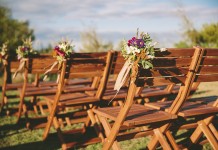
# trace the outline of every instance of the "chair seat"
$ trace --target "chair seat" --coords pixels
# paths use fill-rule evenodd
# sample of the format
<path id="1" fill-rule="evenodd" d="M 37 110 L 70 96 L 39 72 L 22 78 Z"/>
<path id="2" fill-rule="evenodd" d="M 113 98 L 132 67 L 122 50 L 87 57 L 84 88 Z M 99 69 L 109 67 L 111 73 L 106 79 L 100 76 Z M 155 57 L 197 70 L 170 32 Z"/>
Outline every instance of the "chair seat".
<path id="1" fill-rule="evenodd" d="M 179 116 L 186 117 L 193 117 L 205 114 L 216 113 L 218 112 L 218 108 L 216 107 L 212 107 L 214 106 L 199 103 L 193 102 L 185 102 L 185 103 L 178 114 Z M 171 105 L 173 101 L 168 101 L 164 102 L 156 102 L 148 103 L 144 104 L 145 106 L 156 109 L 161 110 L 168 110 Z"/>
<path id="2" fill-rule="evenodd" d="M 197 102 L 200 103 L 212 105 L 218 98 L 218 96 L 208 96 L 206 97 L 194 98 L 188 99 L 191 101 Z"/>
<path id="3" fill-rule="evenodd" d="M 176 115 L 172 115 L 166 112 L 162 111 L 161 111 L 147 107 L 137 104 L 133 104 L 135 105 L 132 105 L 128 114 L 124 122 L 124 125 L 131 126 L 143 124 L 148 124 L 161 122 L 165 121 L 169 121 L 176 118 Z M 112 120 L 116 120 L 121 109 L 121 106 L 117 106 L 115 107 L 111 107 L 94 109 L 93 111 L 97 114 L 104 117 L 108 118 Z"/>
<path id="4" fill-rule="evenodd" d="M 69 106 L 74 105 L 88 104 L 92 103 L 99 102 L 99 99 L 95 97 L 92 97 L 84 93 L 68 93 L 66 94 L 61 94 L 59 101 L 59 105 Z M 55 98 L 55 95 L 51 95 L 49 96 L 43 96 L 44 99 L 49 101 L 53 102 Z"/>
<path id="5" fill-rule="evenodd" d="M 201 104 L 197 103 L 193 103 L 189 102 L 189 103 L 184 105 L 184 107 L 182 107 L 182 109 L 179 113 L 180 116 L 185 117 L 190 117 L 201 116 L 207 114 L 205 115 L 216 113 L 218 112 L 218 107 L 214 107 L 210 105 Z"/>

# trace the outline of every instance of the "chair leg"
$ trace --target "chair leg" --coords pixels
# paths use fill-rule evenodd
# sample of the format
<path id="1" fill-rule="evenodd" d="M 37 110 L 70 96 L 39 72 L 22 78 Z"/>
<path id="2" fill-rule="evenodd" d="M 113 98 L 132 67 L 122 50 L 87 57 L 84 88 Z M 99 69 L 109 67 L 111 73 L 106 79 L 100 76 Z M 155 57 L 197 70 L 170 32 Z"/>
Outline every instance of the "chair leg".
<path id="1" fill-rule="evenodd" d="M 21 97 L 18 110 L 17 119 L 16 123 L 18 124 L 20 120 L 22 113 L 23 109 L 24 99 L 22 98 Z"/>
<path id="2" fill-rule="evenodd" d="M 45 128 L 43 135 L 43 141 L 46 139 L 50 130 L 50 128 L 52 124 L 55 114 L 55 112 L 56 108 L 53 108 L 53 109 L 48 117 L 48 121 Z"/>
<path id="3" fill-rule="evenodd" d="M 161 127 L 157 129 L 154 129 L 154 134 L 152 138 L 148 144 L 148 146 L 147 146 L 149 150 L 155 150 L 157 146 L 158 146 L 161 141 L 160 140 L 164 139 L 162 138 L 163 134 L 164 133 L 168 132 L 168 130 L 170 126 L 170 124 L 166 124 Z M 168 134 L 169 136 L 169 133 Z"/>
<path id="4" fill-rule="evenodd" d="M 194 144 L 195 144 L 199 141 L 200 137 L 204 134 L 203 133 L 200 127 L 198 126 L 195 130 L 190 137 L 191 142 Z M 210 116 L 212 117 L 209 117 L 203 120 L 206 125 L 209 125 L 212 121 L 214 117 L 215 116 Z"/>
<path id="5" fill-rule="evenodd" d="M 94 114 L 92 110 L 91 109 L 87 111 L 89 117 L 92 123 L 92 125 L 93 125 L 96 132 L 99 138 L 100 137 L 102 139 L 102 143 L 104 139 L 103 132 L 102 134 L 101 129 L 96 120 Z"/>
<path id="6" fill-rule="evenodd" d="M 200 128 L 201 129 L 208 140 L 213 148 L 214 149 L 218 149 L 218 142 L 214 136 L 213 135 L 213 134 L 205 123 L 204 121 L 199 121 L 198 124 Z"/>
<path id="7" fill-rule="evenodd" d="M 179 150 L 179 147 L 176 142 L 170 131 L 168 130 L 166 133 L 166 135 L 172 146 L 174 150 Z"/>
<path id="8" fill-rule="evenodd" d="M 5 94 L 6 93 L 2 92 L 2 97 L 0 109 L 0 113 L 2 113 L 4 105 L 5 105 Z"/>
<path id="9" fill-rule="evenodd" d="M 154 129 L 154 134 L 157 136 L 158 140 L 163 148 L 163 149 L 167 150 L 171 150 L 171 148 L 164 136 L 162 132 L 161 132 L 159 128 L 158 129 Z"/>
<path id="10" fill-rule="evenodd" d="M 155 134 L 152 136 L 152 137 L 151 141 L 148 143 L 147 148 L 150 150 L 155 150 L 158 145 L 159 145 L 158 138 Z"/>
<path id="11" fill-rule="evenodd" d="M 210 122 L 209 127 L 213 134 L 216 138 L 218 141 L 218 133 L 216 129 L 212 123 L 211 124 Z"/>
<path id="12" fill-rule="evenodd" d="M 105 133 L 107 137 L 104 142 L 103 145 L 103 150 L 109 150 L 112 144 L 112 146 L 113 150 L 120 150 L 120 148 L 119 144 L 116 140 L 112 140 L 108 138 L 110 134 L 112 129 L 109 123 L 108 123 L 106 118 L 99 116 L 99 118 L 104 128 L 105 132 Z M 114 135 L 115 137 L 117 136 L 115 135 Z"/>

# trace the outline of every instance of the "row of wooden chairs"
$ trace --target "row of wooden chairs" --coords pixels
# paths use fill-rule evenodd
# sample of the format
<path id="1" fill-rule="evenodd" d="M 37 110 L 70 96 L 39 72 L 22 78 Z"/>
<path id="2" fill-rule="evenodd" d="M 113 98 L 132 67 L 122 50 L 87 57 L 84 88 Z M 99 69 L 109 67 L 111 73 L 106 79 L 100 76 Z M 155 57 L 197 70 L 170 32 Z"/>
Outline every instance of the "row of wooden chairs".
<path id="1" fill-rule="evenodd" d="M 123 65 L 125 61 L 119 52 L 112 51 L 99 53 L 74 53 L 72 57 L 61 63 L 60 69 L 57 67 L 53 69 L 51 73 L 59 74 L 58 82 L 39 82 L 39 76 L 56 60 L 50 56 L 41 56 L 27 60 L 24 70 L 24 81 L 20 88 L 20 101 L 18 115 L 18 121 L 22 113 L 28 118 L 28 109 L 23 101 L 26 96 L 32 97 L 33 109 L 37 112 L 36 107 L 40 106 L 41 113 L 48 115 L 48 122 L 46 117 L 46 124 L 43 139 L 47 138 L 52 123 L 57 130 L 60 139 L 62 143 L 62 148 L 65 149 L 82 143 L 78 141 L 78 134 L 82 134 L 82 140 L 86 140 L 85 135 L 94 130 L 97 134 L 92 140 L 88 139 L 84 144 L 89 144 L 102 141 L 104 144 L 102 149 L 108 149 L 112 146 L 115 149 L 120 149 L 118 141 L 133 138 L 141 137 L 147 135 L 154 135 L 148 147 L 152 149 L 156 148 L 159 142 L 164 149 L 175 148 L 179 148 L 171 133 L 171 129 L 175 129 L 173 122 L 177 121 L 182 115 L 181 110 L 190 111 L 188 117 L 194 117 L 199 119 L 199 115 L 204 115 L 208 117 L 209 114 L 214 117 L 217 112 L 216 107 L 209 105 L 203 105 L 204 101 L 196 100 L 193 102 L 185 103 L 192 89 L 194 92 L 199 83 L 206 80 L 199 79 L 199 70 L 203 68 L 204 72 L 214 78 L 210 81 L 216 81 L 217 53 L 216 49 L 204 49 L 198 48 L 194 49 L 169 49 L 165 52 L 156 51 L 156 57 L 153 61 L 154 69 L 145 70 L 135 64 L 132 70 L 137 69 L 138 73 L 131 77 L 130 81 L 123 87 L 112 102 L 113 108 L 109 103 L 116 93 L 113 88 L 116 77 Z M 60 131 L 63 124 L 71 125 L 80 122 L 84 123 L 82 129 L 72 130 L 67 132 Z M 34 84 L 28 84 L 28 73 L 36 74 L 36 76 Z M 216 147 L 217 141 L 217 137 L 214 143 L 214 136 L 206 136 L 213 147 Z M 207 119 L 206 123 L 210 130 L 216 131 L 212 123 L 212 119 Z M 162 102 L 150 103 L 148 99 L 152 97 L 159 98 Z M 64 135 L 72 134 L 71 142 L 67 145 Z M 197 127 L 197 124 L 203 124 L 198 121 L 189 126 L 185 124 L 183 128 Z M 166 97 L 173 94 L 178 96 L 172 101 L 168 101 Z M 38 96 L 42 96 L 45 101 L 35 104 L 36 100 Z M 202 113 L 198 114 L 193 113 L 196 104 Z M 194 136 L 192 142 L 196 143 L 202 134 L 202 131 L 198 136 Z M 202 65 L 206 59 L 206 63 L 212 62 L 212 64 L 206 64 L 206 70 Z M 202 127 L 198 127 L 195 132 L 199 132 Z M 201 110 L 207 110 L 208 106 L 212 108 L 205 112 Z M 203 130 L 209 130 L 204 125 Z M 34 122 L 28 124 L 33 126 Z M 2 87 L 7 87 L 6 83 Z M 48 108 L 45 111 L 43 107 Z M 208 59 L 205 55 L 209 55 Z M 74 79 L 81 78 L 78 80 Z"/>

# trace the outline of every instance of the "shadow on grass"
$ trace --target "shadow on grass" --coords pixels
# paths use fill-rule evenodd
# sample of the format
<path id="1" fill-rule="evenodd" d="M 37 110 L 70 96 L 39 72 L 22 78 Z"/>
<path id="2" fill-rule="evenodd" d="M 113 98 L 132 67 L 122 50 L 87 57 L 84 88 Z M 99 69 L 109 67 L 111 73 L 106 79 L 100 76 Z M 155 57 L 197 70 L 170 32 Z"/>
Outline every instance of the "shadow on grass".
<path id="1" fill-rule="evenodd" d="M 46 150 L 61 149 L 61 145 L 58 139 L 58 137 L 56 133 L 53 133 L 52 135 L 51 133 L 46 141 L 41 141 L 33 142 L 22 144 L 11 146 L 0 148 L 2 150 L 22 150 L 20 149 L 25 150 L 44 150 L 44 149 Z"/>

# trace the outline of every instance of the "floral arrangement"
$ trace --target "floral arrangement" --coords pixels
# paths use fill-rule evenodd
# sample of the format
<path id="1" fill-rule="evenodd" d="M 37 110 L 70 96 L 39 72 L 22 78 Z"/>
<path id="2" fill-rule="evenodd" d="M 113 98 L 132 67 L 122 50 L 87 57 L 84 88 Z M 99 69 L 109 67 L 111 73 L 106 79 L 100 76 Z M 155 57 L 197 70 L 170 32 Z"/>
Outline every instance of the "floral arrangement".
<path id="1" fill-rule="evenodd" d="M 56 45 L 53 52 L 53 56 L 57 58 L 58 61 L 62 61 L 67 58 L 69 58 L 72 53 L 73 53 L 74 49 L 74 45 L 71 44 L 73 43 L 66 40 L 67 41 L 62 40 L 64 41 L 59 42 L 57 46 Z"/>
<path id="2" fill-rule="evenodd" d="M 3 43 L 3 44 L 0 50 L 0 62 L 2 59 L 6 59 L 6 58 L 8 55 L 8 47 L 7 49 L 8 42 L 7 42 Z"/>
<path id="3" fill-rule="evenodd" d="M 124 58 L 129 60 L 131 64 L 137 60 L 139 64 L 141 64 L 144 69 L 148 69 L 153 67 L 151 60 L 155 57 L 155 53 L 154 46 L 158 43 L 156 42 L 152 42 L 152 39 L 151 39 L 149 34 L 147 33 L 141 32 L 140 36 L 138 36 L 138 31 L 137 29 L 137 33 L 136 37 L 132 37 L 128 42 L 124 40 L 123 42 L 122 51 L 121 51 Z M 164 51 L 167 49 L 161 48 L 160 51 Z"/>
<path id="4" fill-rule="evenodd" d="M 43 74 L 45 75 L 43 79 L 44 80 L 46 80 L 47 76 L 48 73 L 52 71 L 54 67 L 58 64 L 58 69 L 62 68 L 61 67 L 61 64 L 65 59 L 70 57 L 74 50 L 74 44 L 73 46 L 72 42 L 70 42 L 67 40 L 63 40 L 59 42 L 57 46 L 55 46 L 55 48 L 53 50 L 53 58 L 54 56 L 57 60 L 57 61 L 53 63 L 49 69 Z"/>
<path id="5" fill-rule="evenodd" d="M 148 33 L 141 32 L 140 37 L 138 34 L 138 28 L 137 31 L 136 37 L 132 37 L 131 39 L 127 41 L 123 40 L 123 45 L 121 51 L 122 54 L 127 61 L 126 61 L 119 74 L 118 75 L 114 88 L 114 90 L 117 90 L 117 94 L 118 93 L 123 84 L 128 80 L 128 75 L 129 77 L 130 73 L 133 78 L 133 83 L 136 78 L 136 76 L 138 72 L 138 68 L 136 67 L 135 66 L 133 70 L 132 67 L 133 66 L 141 64 L 144 69 L 154 68 L 153 67 L 153 65 L 151 61 L 155 56 L 155 51 L 154 47 L 157 43 L 158 42 L 153 42 Z M 164 51 L 166 50 L 165 48 L 161 48 L 160 51 Z"/>
<path id="6" fill-rule="evenodd" d="M 23 40 L 23 44 L 22 46 L 18 46 L 18 48 L 16 50 L 17 55 L 18 59 L 19 60 L 23 58 L 27 58 L 37 53 L 38 52 L 33 51 L 32 42 L 31 38 L 27 38 L 26 40 Z"/>

